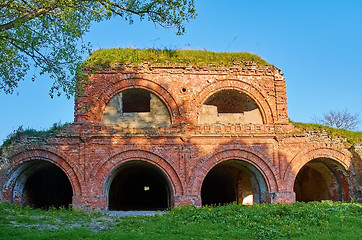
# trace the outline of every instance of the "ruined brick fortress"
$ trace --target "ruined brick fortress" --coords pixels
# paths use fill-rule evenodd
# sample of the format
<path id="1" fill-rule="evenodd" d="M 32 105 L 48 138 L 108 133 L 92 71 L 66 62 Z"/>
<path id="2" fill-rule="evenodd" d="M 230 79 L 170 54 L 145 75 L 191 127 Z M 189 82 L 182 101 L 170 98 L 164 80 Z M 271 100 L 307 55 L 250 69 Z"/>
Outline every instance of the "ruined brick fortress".
<path id="1" fill-rule="evenodd" d="M 163 209 L 188 204 L 199 206 L 207 204 L 225 204 L 233 202 L 240 204 L 265 203 L 291 203 L 297 201 L 318 201 L 322 200 L 347 201 L 360 198 L 361 186 L 361 146 L 348 144 L 342 139 L 329 137 L 327 133 L 300 130 L 288 122 L 286 82 L 280 70 L 273 66 L 262 66 L 252 62 L 245 62 L 234 66 L 221 66 L 195 67 L 191 65 L 167 65 L 147 63 L 135 65 L 127 64 L 106 67 L 92 71 L 88 81 L 84 84 L 82 93 L 75 101 L 75 122 L 55 134 L 45 137 L 23 135 L 14 140 L 2 153 L 1 176 L 2 200 L 37 207 L 71 205 L 85 209 L 106 210 L 134 210 Z"/>

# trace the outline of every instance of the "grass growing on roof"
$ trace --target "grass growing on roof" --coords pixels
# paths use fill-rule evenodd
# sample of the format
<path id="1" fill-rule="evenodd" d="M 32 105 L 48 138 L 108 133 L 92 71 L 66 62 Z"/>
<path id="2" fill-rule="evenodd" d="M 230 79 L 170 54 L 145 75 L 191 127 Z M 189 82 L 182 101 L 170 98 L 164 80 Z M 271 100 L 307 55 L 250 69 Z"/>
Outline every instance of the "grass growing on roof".
<path id="1" fill-rule="evenodd" d="M 334 137 L 341 137 L 346 138 L 349 143 L 362 143 L 362 132 L 357 132 L 351 131 L 344 129 L 338 129 L 323 125 L 311 123 L 310 123 L 291 122 L 292 124 L 298 128 L 306 130 L 310 130 L 323 131 L 323 130 L 327 131 L 329 136 Z"/>
<path id="2" fill-rule="evenodd" d="M 34 137 L 43 137 L 45 138 L 53 136 L 58 132 L 66 128 L 69 124 L 70 123 L 63 123 L 65 124 L 58 122 L 60 123 L 54 123 L 49 129 L 41 130 L 36 130 L 32 128 L 29 128 L 24 130 L 21 125 L 17 130 L 7 136 L 2 145 L 0 145 L 0 151 L 2 149 L 1 148 L 10 145 L 12 141 L 18 138 L 23 135 Z"/>
<path id="3" fill-rule="evenodd" d="M 213 66 L 218 67 L 222 66 L 229 67 L 240 64 L 246 61 L 252 61 L 262 66 L 269 65 L 267 62 L 257 55 L 246 52 L 217 52 L 198 50 L 169 50 L 147 49 L 118 48 L 114 49 L 103 49 L 95 51 L 88 57 L 84 64 L 85 67 L 96 69 L 108 68 L 118 64 L 131 64 L 136 65 L 144 63 L 157 64 L 175 66 L 185 66 L 204 67 Z"/>

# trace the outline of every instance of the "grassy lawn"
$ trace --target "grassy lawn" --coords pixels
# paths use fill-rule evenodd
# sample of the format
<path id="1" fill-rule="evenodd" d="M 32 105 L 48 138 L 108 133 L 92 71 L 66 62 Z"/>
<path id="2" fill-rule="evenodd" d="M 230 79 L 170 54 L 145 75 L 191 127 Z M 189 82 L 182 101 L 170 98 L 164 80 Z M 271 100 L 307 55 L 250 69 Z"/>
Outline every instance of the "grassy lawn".
<path id="1" fill-rule="evenodd" d="M 0 239 L 123 239 L 253 239 L 362 239 L 362 203 L 345 203 L 325 201 L 326 202 L 297 203 L 288 205 L 280 204 L 265 204 L 250 206 L 231 205 L 219 207 L 207 207 L 197 208 L 189 206 L 173 209 L 165 213 L 161 212 L 155 216 L 118 217 L 100 213 L 86 213 L 78 210 L 66 209 L 44 211 L 39 209 L 23 208 L 5 203 L 0 203 Z"/>

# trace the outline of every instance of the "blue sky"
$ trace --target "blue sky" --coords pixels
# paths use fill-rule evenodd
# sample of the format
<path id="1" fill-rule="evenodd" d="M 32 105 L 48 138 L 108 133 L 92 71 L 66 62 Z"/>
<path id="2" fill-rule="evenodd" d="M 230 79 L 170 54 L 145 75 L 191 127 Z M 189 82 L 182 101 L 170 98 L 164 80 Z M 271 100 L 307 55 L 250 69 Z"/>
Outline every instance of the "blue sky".
<path id="1" fill-rule="evenodd" d="M 253 1 L 237 0 L 222 1 L 218 0 L 195 0 L 198 17 L 186 25 L 186 34 L 177 37 L 174 30 L 164 29 L 150 22 L 144 21 L 130 25 L 118 18 L 93 25 L 89 33 L 85 35 L 84 40 L 91 43 L 94 49 L 119 47 L 185 49 L 205 49 L 210 51 L 249 52 L 257 54 L 283 71 L 286 76 L 289 118 L 294 121 L 303 122 L 311 122 L 313 116 L 319 116 L 330 110 L 341 110 L 347 108 L 350 112 L 359 114 L 362 121 L 362 76 L 362 6 L 362 0 L 287 0 L 257 0 Z M 51 99 L 48 94 L 51 84 L 50 80 L 43 76 L 34 82 L 26 79 L 17 90 L 18 94 L 8 95 L 0 92 L 0 106 L 2 110 L 0 121 L 0 145 L 6 136 L 21 126 L 25 128 L 46 129 L 56 122 L 73 122 L 74 99 L 67 100 L 64 96 Z M 360 123 L 357 130 L 362 131 L 362 123 Z"/>

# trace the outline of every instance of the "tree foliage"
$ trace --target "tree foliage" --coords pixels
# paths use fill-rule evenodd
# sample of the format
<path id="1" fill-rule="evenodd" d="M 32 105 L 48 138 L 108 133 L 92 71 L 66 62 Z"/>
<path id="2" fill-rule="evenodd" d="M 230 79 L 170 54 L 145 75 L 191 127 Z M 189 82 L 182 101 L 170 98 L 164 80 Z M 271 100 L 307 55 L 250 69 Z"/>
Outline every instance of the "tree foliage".
<path id="1" fill-rule="evenodd" d="M 337 110 L 338 111 L 331 110 L 327 113 L 323 113 L 323 116 L 320 118 L 314 117 L 313 120 L 316 123 L 340 129 L 355 130 L 359 122 L 359 114 L 354 114 L 350 113 L 347 109 L 345 109 L 341 111 Z"/>
<path id="2" fill-rule="evenodd" d="M 92 22 L 106 20 L 114 16 L 118 16 L 132 24 L 134 16 L 152 21 L 166 28 L 176 28 L 178 34 L 185 33 L 184 23 L 196 16 L 193 0 L 97 0 L 93 1 L 59 0 L 0 0 L 0 92 L 13 93 L 19 82 L 25 78 L 32 67 L 39 70 L 40 75 L 47 73 L 54 80 L 50 92 L 51 98 L 55 94 L 59 95 L 63 92 L 69 97 L 76 93 L 77 82 L 74 77 L 78 66 L 82 60 L 82 54 L 90 51 L 90 45 L 83 42 L 82 37 L 89 29 Z M 33 73 L 33 81 L 38 74 Z"/>

